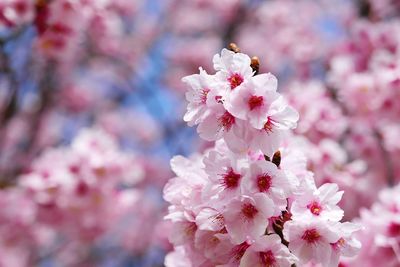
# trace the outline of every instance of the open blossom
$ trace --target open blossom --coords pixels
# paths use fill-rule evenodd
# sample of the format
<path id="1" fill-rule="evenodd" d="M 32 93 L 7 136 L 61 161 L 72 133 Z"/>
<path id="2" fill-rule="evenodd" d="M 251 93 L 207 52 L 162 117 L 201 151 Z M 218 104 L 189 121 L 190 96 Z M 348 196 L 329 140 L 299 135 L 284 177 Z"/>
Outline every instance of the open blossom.
<path id="1" fill-rule="evenodd" d="M 188 266 L 204 267 L 209 266 L 243 267 L 258 266 L 291 266 L 295 264 L 319 263 L 325 266 L 336 266 L 342 256 L 353 256 L 360 248 L 352 234 L 360 229 L 357 225 L 339 222 L 343 216 L 343 212 L 337 205 L 343 194 L 335 184 L 325 184 L 317 188 L 311 172 L 306 169 L 307 163 L 299 145 L 289 142 L 286 137 L 290 135 L 290 130 L 296 127 L 298 114 L 276 90 L 277 80 L 272 74 L 255 74 L 250 66 L 250 57 L 224 49 L 221 54 L 214 57 L 215 76 L 207 74 L 201 69 L 199 73 L 182 79 L 190 86 L 187 96 L 189 103 L 185 119 L 191 125 L 197 125 L 200 136 L 215 143 L 214 147 L 208 149 L 202 154 L 187 159 L 180 156 L 171 159 L 171 166 L 177 176 L 169 181 L 164 190 L 164 198 L 170 203 L 169 214 L 164 218 L 172 222 L 173 233 L 170 239 L 176 249 L 167 256 L 165 262 L 166 266 L 178 266 L 183 262 Z"/>
<path id="2" fill-rule="evenodd" d="M 221 215 L 223 216 L 227 231 L 234 242 L 239 244 L 246 241 L 247 238 L 255 238 L 263 235 L 268 224 L 266 219 L 279 214 L 274 214 L 273 203 L 265 194 L 260 193 L 255 195 L 252 197 L 245 196 L 232 200 L 227 206 L 224 213 Z"/>
<path id="3" fill-rule="evenodd" d="M 296 127 L 299 116 L 297 112 L 287 104 L 283 97 L 277 91 L 277 79 L 271 74 L 262 74 L 254 76 L 254 72 L 250 66 L 251 60 L 247 55 L 223 49 L 220 55 L 214 56 L 214 66 L 216 73 L 212 75 L 206 73 L 200 68 L 200 73 L 182 78 L 189 88 L 189 92 L 185 95 L 189 103 L 184 119 L 191 126 L 198 125 L 197 131 L 202 138 L 209 141 L 215 141 L 222 138 L 226 141 L 229 148 L 237 152 L 246 152 L 249 148 L 254 150 L 261 149 L 264 154 L 271 155 L 279 148 L 284 138 L 285 132 Z"/>
<path id="4" fill-rule="evenodd" d="M 297 112 L 294 109 L 287 105 L 283 97 L 279 97 L 277 100 L 272 103 L 270 109 L 267 114 L 268 119 L 265 123 L 262 129 L 258 130 L 253 130 L 253 135 L 250 141 L 250 148 L 254 150 L 260 149 L 263 153 L 267 155 L 271 155 L 278 150 L 284 140 L 286 139 L 288 130 L 293 129 L 296 127 L 299 116 Z"/>
<path id="5" fill-rule="evenodd" d="M 227 110 L 236 117 L 243 120 L 248 120 L 253 127 L 260 130 L 268 120 L 268 115 L 267 113 L 271 105 L 280 95 L 276 92 L 277 86 L 277 79 L 271 74 L 262 74 L 254 77 L 242 86 L 232 91 L 225 99 L 224 105 Z"/>
<path id="6" fill-rule="evenodd" d="M 209 177 L 210 183 L 208 190 L 211 190 L 212 194 L 217 194 L 220 201 L 224 199 L 228 201 L 233 198 L 240 195 L 242 191 L 243 178 L 248 167 L 248 163 L 245 158 L 231 154 L 231 155 L 224 153 L 224 152 L 228 151 L 225 144 L 219 143 L 217 149 L 209 151 L 203 161 L 205 166 L 205 171 Z"/>
<path id="7" fill-rule="evenodd" d="M 262 236 L 253 243 L 246 251 L 242 259 L 239 267 L 255 267 L 274 266 L 289 267 L 297 262 L 297 258 L 291 254 L 288 248 L 282 244 L 279 236 L 275 234 L 270 235 Z"/>
<path id="8" fill-rule="evenodd" d="M 305 216 L 304 219 L 311 220 L 318 218 L 322 218 L 326 220 L 333 221 L 340 221 L 343 216 L 343 211 L 337 205 L 343 195 L 343 191 L 338 191 L 338 186 L 335 184 L 323 184 L 319 189 L 315 188 L 315 185 L 308 185 L 308 188 L 305 188 L 301 195 L 297 197 L 295 201 L 292 204 L 291 211 L 294 218 Z"/>
<path id="9" fill-rule="evenodd" d="M 218 94 L 218 88 L 216 85 L 215 77 L 207 74 L 206 71 L 200 68 L 200 73 L 191 75 L 186 77 L 181 80 L 188 84 L 190 89 L 185 95 L 189 102 L 188 106 L 188 110 L 183 119 L 191 126 L 199 123 L 206 114 L 208 106 L 217 105 L 215 98 Z"/>
<path id="10" fill-rule="evenodd" d="M 251 164 L 250 169 L 244 183 L 245 189 L 253 194 L 259 192 L 264 193 L 273 200 L 276 207 L 278 209 L 281 211 L 285 210 L 287 205 L 287 199 L 291 192 L 291 185 L 289 179 L 282 170 L 279 170 L 276 165 L 268 161 L 261 160 Z"/>
<path id="11" fill-rule="evenodd" d="M 289 242 L 289 250 L 300 259 L 301 263 L 305 264 L 310 262 L 315 263 L 319 263 L 323 266 L 334 267 L 338 266 L 339 260 L 341 256 L 352 257 L 356 255 L 361 247 L 360 242 L 354 238 L 353 234 L 361 229 L 359 225 L 352 223 L 345 223 L 329 222 L 318 219 L 316 219 L 309 221 L 291 221 L 286 223 L 283 232 L 285 237 Z"/>
<path id="12" fill-rule="evenodd" d="M 340 233 L 340 239 L 331 245 L 332 249 L 330 262 L 337 263 L 342 255 L 349 258 L 353 257 L 357 255 L 361 247 L 361 243 L 355 238 L 357 237 L 353 234 L 358 232 L 362 229 L 361 225 L 353 223 L 346 222 L 342 224 L 337 224 L 335 225 Z"/>
<path id="13" fill-rule="evenodd" d="M 216 76 L 221 82 L 227 96 L 231 91 L 239 89 L 242 86 L 247 83 L 247 81 L 251 79 L 253 75 L 253 71 L 251 67 L 251 61 L 250 57 L 244 54 L 240 53 L 236 53 L 227 49 L 222 49 L 221 55 L 214 55 L 213 62 L 214 68 L 217 72 Z"/>

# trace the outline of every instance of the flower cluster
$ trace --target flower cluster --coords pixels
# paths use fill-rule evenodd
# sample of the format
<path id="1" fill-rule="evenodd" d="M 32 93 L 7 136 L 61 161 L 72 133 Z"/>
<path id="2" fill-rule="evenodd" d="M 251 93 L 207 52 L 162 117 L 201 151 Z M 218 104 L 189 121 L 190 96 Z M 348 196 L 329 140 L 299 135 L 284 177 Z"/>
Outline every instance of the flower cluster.
<path id="1" fill-rule="evenodd" d="M 376 188 L 384 188 L 388 183 L 393 185 L 398 182 L 400 171 L 394 160 L 399 153 L 397 137 L 400 113 L 400 106 L 397 100 L 400 96 L 399 83 L 399 54 L 400 50 L 398 20 L 372 23 L 367 21 L 357 21 L 350 30 L 351 38 L 338 47 L 330 62 L 330 70 L 328 74 L 328 85 L 334 89 L 350 123 L 346 135 L 342 136 L 346 149 L 350 152 L 352 157 L 364 160 L 368 165 L 368 173 L 374 174 L 374 181 L 370 181 L 372 191 L 376 192 Z"/>
<path id="2" fill-rule="evenodd" d="M 154 105 L 148 101 L 142 101 L 138 104 L 132 104 L 142 90 L 148 92 L 142 72 L 136 72 L 136 68 L 142 64 L 142 59 L 147 57 L 150 52 L 149 48 L 158 34 L 154 27 L 155 23 L 148 15 L 146 1 L 138 0 L 107 0 L 103 1 L 83 0 L 59 0 L 55 1 L 31 0 L 0 0 L 0 53 L 2 74 L 0 78 L 0 174 L 6 182 L 12 184 L 22 171 L 27 168 L 38 154 L 50 146 L 55 146 L 62 142 L 69 142 L 81 127 L 102 127 L 124 139 L 124 144 L 147 149 L 149 145 L 158 145 L 157 141 L 162 137 L 161 123 L 154 122 L 161 115 L 148 114 L 140 105 Z M 137 127 L 143 123 L 147 123 L 149 127 Z M 127 120 L 128 115 L 136 118 Z M 129 105 L 122 104 L 128 99 Z"/>
<path id="3" fill-rule="evenodd" d="M 251 11 L 251 19 L 246 20 L 239 28 L 237 36 L 237 41 L 239 46 L 247 51 L 257 52 L 261 52 L 256 54 L 266 62 L 262 65 L 266 70 L 272 71 L 279 76 L 290 71 L 290 79 L 296 78 L 303 79 L 312 77 L 314 64 L 320 61 L 324 61 L 329 51 L 340 39 L 339 34 L 332 38 L 327 34 L 321 34 L 322 29 L 319 28 L 325 23 L 334 29 L 340 28 L 351 15 L 350 10 L 351 3 L 348 1 L 335 1 L 319 0 L 315 1 L 299 0 L 295 1 L 291 0 L 285 0 L 283 1 L 264 1 L 253 11 Z M 268 40 L 268 49 L 264 49 L 264 40 Z"/>
<path id="4" fill-rule="evenodd" d="M 357 234 L 358 239 L 359 238 L 363 245 L 358 256 L 354 259 L 348 261 L 342 266 L 367 266 L 365 267 L 379 266 L 384 262 L 385 266 L 392 267 L 399 266 L 400 258 L 400 202 L 400 187 L 398 184 L 396 187 L 384 190 L 380 192 L 378 201 L 369 209 L 365 209 L 361 210 L 361 215 L 359 220 L 365 228 L 364 234 Z"/>
<path id="5" fill-rule="evenodd" d="M 329 92 L 322 82 L 315 80 L 310 80 L 306 82 L 295 81 L 291 83 L 287 86 L 288 90 L 284 91 L 289 103 L 301 114 L 301 118 L 295 131 L 297 134 L 305 136 L 311 141 L 317 143 L 322 139 L 327 138 L 331 138 L 335 140 L 339 139 L 348 128 L 348 121 L 339 105 L 330 97 Z"/>
<path id="6" fill-rule="evenodd" d="M 35 41 L 35 49 L 39 55 L 56 62 L 63 67 L 77 67 L 71 64 L 81 61 L 85 53 L 89 52 L 96 56 L 105 57 L 109 56 L 115 59 L 126 63 L 129 68 L 133 66 L 132 61 L 136 59 L 144 48 L 139 45 L 132 50 L 133 43 L 134 41 L 132 37 L 136 37 L 136 34 L 141 34 L 141 40 L 143 44 L 152 39 L 154 28 L 153 22 L 148 21 L 148 25 L 135 31 L 127 32 L 124 27 L 128 24 L 134 24 L 136 19 L 140 19 L 140 17 L 136 12 L 142 5 L 142 0 L 130 1 L 123 0 L 115 1 L 103 1 L 61 0 L 59 1 L 37 1 L 34 22 L 38 35 Z M 66 69 L 62 70 L 65 74 Z"/>
<path id="7" fill-rule="evenodd" d="M 22 189 L 4 189 L 0 191 L 0 202 L 3 208 L 1 209 L 0 216 L 0 245 L 1 249 L 0 266 L 28 266 L 28 262 L 33 258 L 33 255 L 39 255 L 38 247 L 46 238 L 46 230 L 37 225 L 35 221 L 35 212 L 36 214 L 35 204 L 24 193 Z"/>
<path id="8" fill-rule="evenodd" d="M 26 189 L 38 205 L 40 220 L 56 225 L 61 228 L 70 229 L 69 225 L 74 224 L 76 233 L 83 231 L 86 235 L 80 235 L 80 239 L 86 237 L 90 239 L 104 229 L 109 222 L 106 218 L 111 218 L 107 214 L 114 210 L 107 199 L 113 194 L 117 195 L 116 186 L 120 183 L 134 185 L 145 177 L 142 167 L 132 155 L 121 153 L 117 148 L 115 141 L 102 131 L 95 131 L 85 130 L 75 139 L 70 148 L 58 148 L 49 150 L 39 158 L 35 160 L 29 173 L 22 176 L 19 180 L 22 187 Z M 99 215 L 105 220 L 97 220 Z"/>
<path id="9" fill-rule="evenodd" d="M 361 245 L 352 234 L 360 229 L 358 225 L 346 222 L 342 223 L 343 212 L 337 205 L 343 194 L 336 184 L 325 184 L 320 187 L 315 186 L 313 174 L 306 169 L 306 161 L 302 152 L 291 145 L 285 137 L 291 133 L 287 130 L 295 128 L 298 118 L 297 112 L 286 103 L 282 95 L 277 92 L 277 79 L 271 74 L 258 74 L 257 61 L 244 54 L 223 49 L 220 55 L 215 55 L 213 61 L 216 74 L 210 75 L 200 68 L 200 73 L 183 78 L 190 88 L 186 96 L 189 102 L 188 111 L 183 118 L 191 125 L 197 125 L 200 136 L 207 140 L 215 140 L 215 147 L 209 149 L 202 155 L 195 155 L 190 158 L 178 156 L 172 159 L 171 166 L 177 177 L 169 181 L 164 189 L 164 198 L 171 203 L 166 219 L 172 221 L 171 241 L 174 245 L 175 251 L 166 256 L 166 266 L 261 266 L 289 266 L 293 264 L 320 263 L 324 266 L 337 266 L 341 256 L 354 256 Z"/>
<path id="10" fill-rule="evenodd" d="M 31 266 L 36 261 L 40 262 L 42 255 L 50 254 L 53 260 L 62 265 L 92 264 L 101 259 L 90 259 L 96 249 L 100 249 L 105 244 L 99 244 L 99 240 L 105 240 L 108 246 L 118 247 L 123 251 L 132 255 L 140 255 L 163 239 L 162 234 L 155 232 L 155 228 L 160 220 L 164 205 L 148 191 L 149 178 L 162 183 L 161 176 L 168 176 L 168 172 L 158 166 L 156 172 L 150 162 L 144 162 L 136 155 L 120 150 L 114 137 L 100 129 L 85 129 L 80 132 L 70 146 L 48 149 L 34 161 L 30 169 L 18 178 L 17 186 L 0 191 L 0 201 L 5 207 L 0 213 L 1 231 L 0 245 L 5 254 L 0 262 L 3 266 Z M 16 210 L 15 205 L 22 207 L 22 212 Z M 138 239 L 142 242 L 131 242 Z M 155 181 L 151 181 L 152 185 L 156 185 Z M 151 237 L 147 233 L 154 233 Z"/>
<path id="11" fill-rule="evenodd" d="M 272 156 L 279 146 L 286 131 L 295 128 L 298 117 L 298 113 L 286 103 L 285 99 L 277 92 L 277 79 L 271 73 L 255 75 L 255 66 L 251 67 L 252 59 L 243 53 L 236 53 L 227 49 L 223 49 L 220 55 L 214 55 L 213 62 L 216 73 L 212 75 L 208 74 L 200 67 L 200 73 L 183 78 L 183 82 L 187 83 L 190 88 L 186 95 L 189 102 L 188 110 L 184 117 L 190 126 L 198 125 L 197 131 L 202 138 L 209 141 L 224 140 L 230 149 L 236 152 L 246 152 L 249 147 L 254 150 L 260 149 L 265 155 Z"/>

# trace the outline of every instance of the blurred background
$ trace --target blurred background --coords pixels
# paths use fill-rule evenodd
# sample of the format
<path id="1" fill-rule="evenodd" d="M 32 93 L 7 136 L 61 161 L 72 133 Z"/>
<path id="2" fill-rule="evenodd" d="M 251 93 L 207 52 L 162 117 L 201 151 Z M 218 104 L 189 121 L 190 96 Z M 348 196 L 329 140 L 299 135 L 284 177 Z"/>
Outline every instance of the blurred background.
<path id="1" fill-rule="evenodd" d="M 0 267 L 43 266 L 163 266 L 164 255 L 171 249 L 168 239 L 170 225 L 162 220 L 167 207 L 162 198 L 162 187 L 173 175 L 169 169 L 169 159 L 176 154 L 189 155 L 203 150 L 210 145 L 198 138 L 195 130 L 181 120 L 186 109 L 185 90 L 180 78 L 197 72 L 200 66 L 212 74 L 212 56 L 234 41 L 244 53 L 260 58 L 261 72 L 270 72 L 278 77 L 280 90 L 300 113 L 300 122 L 296 130 L 318 184 L 335 181 L 345 193 L 342 205 L 347 220 L 370 221 L 369 229 L 363 238 L 368 242 L 363 257 L 384 256 L 395 266 L 400 266 L 399 242 L 400 238 L 400 201 L 392 188 L 400 179 L 400 24 L 400 1 L 393 0 L 143 0 L 0 0 L 0 188 Z M 370 208 L 383 203 L 388 210 L 383 220 L 375 223 L 368 218 L 375 217 L 377 208 Z M 385 237 L 387 242 L 375 242 L 377 235 Z M 379 199 L 380 189 L 388 197 Z"/>

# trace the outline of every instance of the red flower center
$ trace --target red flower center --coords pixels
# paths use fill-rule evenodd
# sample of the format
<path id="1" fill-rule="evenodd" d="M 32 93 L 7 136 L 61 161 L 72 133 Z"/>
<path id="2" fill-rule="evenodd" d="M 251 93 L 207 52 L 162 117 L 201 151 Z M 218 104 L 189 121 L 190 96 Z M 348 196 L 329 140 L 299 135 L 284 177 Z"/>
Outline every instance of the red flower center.
<path id="1" fill-rule="evenodd" d="M 63 34 L 67 35 L 72 33 L 72 29 L 67 26 L 67 25 L 60 23 L 55 23 L 50 26 L 50 30 L 51 30 L 55 33 L 63 35 L 61 34 Z"/>
<path id="2" fill-rule="evenodd" d="M 77 195 L 82 197 L 88 194 L 90 189 L 89 188 L 89 187 L 85 182 L 81 181 L 77 184 L 75 191 Z"/>
<path id="3" fill-rule="evenodd" d="M 391 222 L 388 228 L 388 234 L 391 236 L 400 236 L 400 224 L 395 222 Z"/>
<path id="4" fill-rule="evenodd" d="M 194 236 L 195 233 L 197 229 L 197 226 L 195 222 L 187 222 L 187 225 L 185 225 L 184 231 L 187 236 Z"/>
<path id="5" fill-rule="evenodd" d="M 259 252 L 260 264 L 261 262 L 262 266 L 268 267 L 272 267 L 276 265 L 276 260 L 272 251 L 270 250 L 266 252 Z"/>
<path id="6" fill-rule="evenodd" d="M 248 219 L 253 219 L 258 212 L 258 211 L 255 206 L 250 203 L 246 203 L 242 205 L 242 210 L 241 210 L 244 216 Z"/>
<path id="7" fill-rule="evenodd" d="M 229 168 L 228 172 L 227 173 L 223 175 L 223 180 L 222 182 L 225 187 L 225 188 L 230 189 L 237 188 L 239 184 L 239 180 L 240 180 L 242 176 L 241 175 L 234 172 L 232 168 Z"/>
<path id="8" fill-rule="evenodd" d="M 317 242 L 320 238 L 321 236 L 316 229 L 309 229 L 304 232 L 301 238 L 307 242 L 307 243 L 311 244 Z"/>
<path id="9" fill-rule="evenodd" d="M 307 205 L 307 207 L 310 211 L 313 214 L 318 216 L 318 214 L 319 216 L 322 210 L 322 208 L 319 203 L 314 201 L 314 202 L 310 203 L 312 204 Z"/>
<path id="10" fill-rule="evenodd" d="M 342 238 L 341 237 L 338 241 L 332 244 L 331 245 L 334 250 L 338 250 L 345 245 L 346 241 Z"/>
<path id="11" fill-rule="evenodd" d="M 239 74 L 237 73 L 235 73 L 231 75 L 228 79 L 228 80 L 230 84 L 230 86 L 232 90 L 238 86 L 244 81 L 243 77 Z"/>
<path id="12" fill-rule="evenodd" d="M 232 249 L 232 253 L 230 254 L 234 254 L 232 256 L 234 257 L 236 261 L 240 261 L 240 260 L 243 256 L 245 252 L 250 245 L 245 242 L 242 243 L 236 246 Z"/>
<path id="13" fill-rule="evenodd" d="M 254 95 L 249 98 L 248 103 L 250 110 L 252 110 L 259 107 L 263 105 L 263 96 L 256 96 Z"/>
<path id="14" fill-rule="evenodd" d="M 257 185 L 260 192 L 268 192 L 268 191 L 272 184 L 272 177 L 270 175 L 266 174 L 262 174 L 257 177 Z"/>
<path id="15" fill-rule="evenodd" d="M 223 130 L 229 131 L 234 123 L 235 123 L 235 117 L 228 112 L 226 111 L 219 119 L 219 124 L 225 129 Z"/>
<path id="16" fill-rule="evenodd" d="M 267 133 L 271 133 L 273 129 L 274 123 L 274 122 L 269 116 L 268 119 L 266 123 L 265 123 L 263 128 Z"/>
<path id="17" fill-rule="evenodd" d="M 26 3 L 22 1 L 19 1 L 14 3 L 14 7 L 17 12 L 19 15 L 23 15 L 26 11 L 27 13 L 28 7 Z"/>

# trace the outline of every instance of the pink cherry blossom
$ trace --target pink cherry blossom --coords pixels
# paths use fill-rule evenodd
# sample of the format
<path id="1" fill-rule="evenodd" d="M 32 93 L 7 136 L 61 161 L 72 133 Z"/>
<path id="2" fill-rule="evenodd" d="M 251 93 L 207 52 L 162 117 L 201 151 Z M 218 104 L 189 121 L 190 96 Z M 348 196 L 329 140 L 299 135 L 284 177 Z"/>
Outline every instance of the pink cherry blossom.
<path id="1" fill-rule="evenodd" d="M 245 241 L 249 238 L 254 239 L 264 234 L 266 228 L 268 224 L 268 218 L 274 215 L 273 204 L 272 200 L 262 193 L 257 193 L 253 197 L 245 196 L 239 197 L 233 200 L 227 205 L 226 210 L 222 213 L 227 230 L 234 242 L 239 244 Z"/>
<path id="2" fill-rule="evenodd" d="M 216 86 L 216 82 L 215 77 L 209 75 L 200 67 L 200 74 L 196 74 L 189 76 L 184 77 L 182 81 L 188 84 L 190 89 L 186 94 L 186 98 L 189 102 L 188 106 L 188 110 L 183 119 L 188 122 L 190 126 L 196 125 L 207 115 L 208 109 L 217 104 L 215 98 L 218 94 L 218 87 Z"/>
<path id="3" fill-rule="evenodd" d="M 260 237 L 248 248 L 242 258 L 240 263 L 240 267 L 248 267 L 252 266 L 256 267 L 271 266 L 276 266 L 289 267 L 297 262 L 297 258 L 292 255 L 286 246 L 283 245 L 279 236 L 275 234 L 271 234 Z"/>
<path id="4" fill-rule="evenodd" d="M 253 127 L 260 130 L 268 120 L 268 112 L 271 105 L 279 96 L 276 92 L 277 86 L 277 80 L 272 74 L 262 74 L 254 77 L 242 86 L 230 93 L 224 103 L 224 105 L 228 111 L 236 117 L 243 120 L 248 120 Z"/>
<path id="5" fill-rule="evenodd" d="M 339 233 L 333 229 L 333 225 L 327 223 L 321 220 L 317 219 L 312 221 L 290 221 L 285 224 L 284 233 L 284 237 L 289 243 L 289 250 L 299 258 L 301 264 L 304 264 L 310 261 L 314 261 L 320 263 L 325 266 L 337 266 L 338 262 L 332 261 L 330 257 L 332 248 L 331 245 L 337 242 L 340 238 Z"/>
<path id="6" fill-rule="evenodd" d="M 312 220 L 316 218 L 320 218 L 325 220 L 334 221 L 340 221 L 343 216 L 343 211 L 337 205 L 343 195 L 343 191 L 338 191 L 338 186 L 335 184 L 324 184 L 317 189 L 315 188 L 306 188 L 293 202 L 291 207 L 291 211 L 295 220 L 299 217 L 304 216 L 306 220 Z"/>
<path id="7" fill-rule="evenodd" d="M 245 54 L 240 53 L 236 53 L 227 49 L 222 49 L 220 56 L 218 54 L 214 56 L 213 61 L 214 68 L 217 72 L 216 76 L 221 82 L 226 91 L 225 93 L 228 94 L 233 90 L 238 89 L 250 79 L 253 75 L 253 71 L 250 65 L 251 61 L 250 57 Z"/>
<path id="8" fill-rule="evenodd" d="M 204 74 L 185 77 L 184 81 L 188 82 L 190 93 L 186 96 L 189 103 L 188 110 L 194 114 L 188 121 L 190 125 L 197 125 L 200 136 L 215 143 L 214 147 L 208 149 L 202 154 L 190 158 L 176 157 L 171 160 L 171 166 L 177 176 L 169 181 L 164 190 L 164 198 L 171 204 L 166 219 L 171 221 L 173 234 L 170 239 L 176 250 L 167 256 L 166 264 L 172 266 L 176 260 L 188 261 L 190 266 L 290 266 L 294 263 L 319 263 L 325 266 L 336 266 L 343 256 L 351 256 L 357 253 L 359 244 L 352 234 L 360 229 L 357 225 L 339 222 L 343 216 L 343 211 L 337 205 L 343 194 L 336 184 L 324 184 L 317 189 L 312 172 L 308 171 L 306 155 L 315 155 L 311 152 L 302 153 L 312 146 L 289 132 L 296 127 L 299 115 L 276 90 L 277 83 L 273 74 L 254 74 L 249 67 L 250 57 L 223 49 L 222 54 L 213 57 L 217 74 Z M 346 155 L 330 153 L 342 162 Z M 198 84 L 201 75 L 211 84 Z M 205 96 L 202 92 L 204 87 L 210 87 Z M 219 92 L 210 98 L 210 92 Z"/>
<path id="9" fill-rule="evenodd" d="M 275 207 L 282 211 L 286 209 L 287 205 L 287 199 L 290 195 L 292 186 L 288 178 L 283 171 L 278 169 L 276 165 L 270 162 L 264 160 L 260 160 L 251 164 L 250 169 L 248 175 L 245 179 L 244 186 L 247 190 L 245 190 L 254 194 L 259 192 L 266 193 L 273 201 Z"/>

